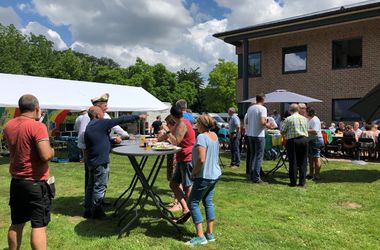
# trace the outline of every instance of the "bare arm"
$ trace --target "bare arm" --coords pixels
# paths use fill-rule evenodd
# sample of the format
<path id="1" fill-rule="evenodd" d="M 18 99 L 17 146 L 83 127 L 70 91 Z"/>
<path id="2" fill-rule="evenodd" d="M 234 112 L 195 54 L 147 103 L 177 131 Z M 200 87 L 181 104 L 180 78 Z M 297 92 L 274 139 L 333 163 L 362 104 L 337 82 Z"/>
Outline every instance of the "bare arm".
<path id="1" fill-rule="evenodd" d="M 202 146 L 198 145 L 197 148 L 197 152 L 198 156 L 194 167 L 192 171 L 192 175 L 194 176 L 196 175 L 202 170 L 204 162 L 205 162 L 206 158 L 206 148 L 205 148 Z"/>
<path id="2" fill-rule="evenodd" d="M 260 120 L 261 125 L 265 127 L 270 129 L 273 128 L 271 124 L 269 123 L 268 122 L 267 117 L 261 117 Z"/>
<path id="3" fill-rule="evenodd" d="M 168 140 L 174 145 L 179 145 L 182 141 L 187 131 L 187 127 L 186 126 L 182 121 L 178 126 L 176 130 L 176 133 L 175 137 L 172 133 L 168 134 Z"/>
<path id="4" fill-rule="evenodd" d="M 48 161 L 54 157 L 54 150 L 55 149 L 51 148 L 49 140 L 42 140 L 38 142 L 37 145 L 39 155 L 42 160 L 43 161 L 47 162 Z"/>

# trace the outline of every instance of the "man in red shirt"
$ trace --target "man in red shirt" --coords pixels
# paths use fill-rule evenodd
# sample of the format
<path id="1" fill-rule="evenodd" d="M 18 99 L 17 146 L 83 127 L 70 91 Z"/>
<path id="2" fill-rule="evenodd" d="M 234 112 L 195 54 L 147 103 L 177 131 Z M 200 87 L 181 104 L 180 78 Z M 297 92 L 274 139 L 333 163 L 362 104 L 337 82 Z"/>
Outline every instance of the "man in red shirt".
<path id="1" fill-rule="evenodd" d="M 192 149 L 195 143 L 195 133 L 190 122 L 184 118 L 181 109 L 175 106 L 173 106 L 170 111 L 172 118 L 176 124 L 173 130 L 173 134 L 171 134 L 171 130 L 166 126 L 163 126 L 166 132 L 166 135 L 159 139 L 162 140 L 166 140 L 170 141 L 173 145 L 177 145 L 181 147 L 181 151 L 176 154 L 176 160 L 177 162 L 175 171 L 170 182 L 170 186 L 174 193 L 177 199 L 180 203 L 184 214 L 175 220 L 177 224 L 182 224 L 186 222 L 190 217 L 190 211 L 187 205 L 187 200 L 191 192 L 193 182 L 190 177 L 193 168 L 192 163 Z M 181 185 L 182 183 L 183 191 Z"/>
<path id="2" fill-rule="evenodd" d="M 12 223 L 8 231 L 8 241 L 9 249 L 19 249 L 21 245 L 23 229 L 26 222 L 31 221 L 32 228 L 31 233 L 31 245 L 32 249 L 46 249 L 47 242 L 46 233 L 46 228 L 50 220 L 51 196 L 47 182 L 49 175 L 49 169 L 48 162 L 54 155 L 54 151 L 50 146 L 48 132 L 46 126 L 38 121 L 41 115 L 38 99 L 32 95 L 24 95 L 20 98 L 18 103 L 21 115 L 9 121 L 4 128 L 4 133 L 10 153 L 10 173 L 12 177 L 10 188 L 10 199 L 11 217 Z"/>

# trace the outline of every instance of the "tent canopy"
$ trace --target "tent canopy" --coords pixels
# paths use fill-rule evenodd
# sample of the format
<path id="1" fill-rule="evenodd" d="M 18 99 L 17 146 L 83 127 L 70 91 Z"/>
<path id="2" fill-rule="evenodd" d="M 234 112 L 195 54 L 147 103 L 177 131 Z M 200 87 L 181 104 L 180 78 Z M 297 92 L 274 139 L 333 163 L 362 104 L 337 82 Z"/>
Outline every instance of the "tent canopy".
<path id="1" fill-rule="evenodd" d="M 318 102 L 322 102 L 321 100 L 302 95 L 296 93 L 281 89 L 268 93 L 265 94 L 265 102 L 268 103 L 305 103 Z M 242 101 L 244 103 L 253 103 L 257 102 L 255 97 Z"/>
<path id="2" fill-rule="evenodd" d="M 108 111 L 138 111 L 142 112 L 149 111 L 157 111 L 166 110 L 167 106 L 162 102 L 141 87 L 137 87 L 109 84 L 59 79 L 8 74 L 4 74 L 0 73 L 0 107 L 18 107 L 18 101 L 21 96 L 25 94 L 32 94 L 38 98 L 42 109 L 67 109 L 77 111 L 86 109 L 92 105 L 90 99 L 101 95 L 109 92 L 110 96 L 108 103 L 109 108 Z"/>

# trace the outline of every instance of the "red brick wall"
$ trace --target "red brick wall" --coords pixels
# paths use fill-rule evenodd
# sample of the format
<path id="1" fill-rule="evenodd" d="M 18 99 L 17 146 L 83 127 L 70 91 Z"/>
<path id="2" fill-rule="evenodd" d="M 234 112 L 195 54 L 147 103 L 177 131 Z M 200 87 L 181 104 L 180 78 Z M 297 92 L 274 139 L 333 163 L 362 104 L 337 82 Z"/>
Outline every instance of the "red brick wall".
<path id="1" fill-rule="evenodd" d="M 262 77 L 249 77 L 249 96 L 252 97 L 259 93 L 265 93 L 273 91 L 277 89 L 284 89 L 315 98 L 323 100 L 323 103 L 311 103 L 310 105 L 316 108 L 318 117 L 323 120 L 329 123 L 332 118 L 332 99 L 343 98 L 359 98 L 363 96 L 371 89 L 375 86 L 380 83 L 380 19 L 375 19 L 350 24 L 346 24 L 333 27 L 295 33 L 270 38 L 266 38 L 250 41 L 249 50 L 251 52 L 261 51 L 262 55 Z M 332 70 L 332 41 L 344 39 L 356 38 L 357 37 L 362 37 L 362 68 L 356 68 Z M 286 74 L 282 74 L 282 48 L 289 47 L 298 46 L 301 45 L 307 45 L 307 73 Z M 237 81 L 237 102 L 241 101 L 243 96 L 242 78 Z M 267 104 L 268 109 L 279 109 L 279 104 Z M 241 48 L 237 48 L 235 52 L 240 53 Z"/>

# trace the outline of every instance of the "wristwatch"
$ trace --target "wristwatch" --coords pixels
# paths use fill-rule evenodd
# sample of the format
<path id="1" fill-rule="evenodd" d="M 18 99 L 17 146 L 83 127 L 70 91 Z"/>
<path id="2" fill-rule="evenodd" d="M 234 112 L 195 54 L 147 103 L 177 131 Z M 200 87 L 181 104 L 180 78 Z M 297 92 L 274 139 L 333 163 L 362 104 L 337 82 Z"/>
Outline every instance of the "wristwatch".
<path id="1" fill-rule="evenodd" d="M 167 132 L 166 130 L 166 135 L 170 134 L 171 132 L 169 129 Z"/>

